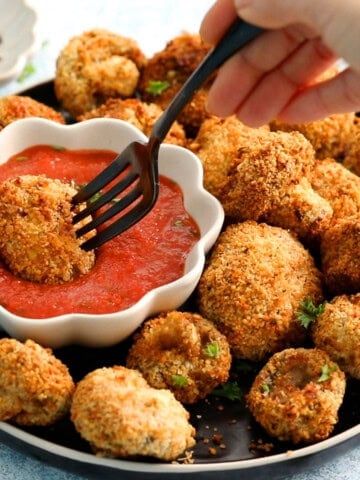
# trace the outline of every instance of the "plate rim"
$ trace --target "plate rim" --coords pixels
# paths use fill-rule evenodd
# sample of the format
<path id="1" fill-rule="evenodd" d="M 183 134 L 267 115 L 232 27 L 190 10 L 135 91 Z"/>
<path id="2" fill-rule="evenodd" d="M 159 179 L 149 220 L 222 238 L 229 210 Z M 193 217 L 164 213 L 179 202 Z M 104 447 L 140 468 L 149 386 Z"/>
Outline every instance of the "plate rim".
<path id="1" fill-rule="evenodd" d="M 16 440 L 27 445 L 31 448 L 35 448 L 47 453 L 78 463 L 108 468 L 123 472 L 144 474 L 149 473 L 171 475 L 175 474 L 204 473 L 212 471 L 241 472 L 252 469 L 258 469 L 265 466 L 285 463 L 316 455 L 355 439 L 360 436 L 360 423 L 328 438 L 313 444 L 291 450 L 273 455 L 240 460 L 197 463 L 174 463 L 154 462 L 150 463 L 124 459 L 99 457 L 94 454 L 85 452 L 55 443 L 25 431 L 19 427 L 10 423 L 0 421 L 0 431 Z M 11 95 L 26 95 L 28 91 L 37 88 L 46 87 L 54 81 L 54 77 L 52 76 L 41 81 L 37 81 L 19 89 Z"/>
<path id="2" fill-rule="evenodd" d="M 125 472 L 144 473 L 171 474 L 181 474 L 196 473 L 220 470 L 223 471 L 244 471 L 248 469 L 259 468 L 273 464 L 286 462 L 317 454 L 355 438 L 360 435 L 360 424 L 353 427 L 317 443 L 300 448 L 277 454 L 268 456 L 234 461 L 222 462 L 185 464 L 183 463 L 164 463 L 158 462 L 150 463 L 114 458 L 110 458 L 100 457 L 90 453 L 84 452 L 52 442 L 25 431 L 14 425 L 4 422 L 0 422 L 0 431 L 30 446 L 66 459 L 86 464 L 106 467 Z"/>

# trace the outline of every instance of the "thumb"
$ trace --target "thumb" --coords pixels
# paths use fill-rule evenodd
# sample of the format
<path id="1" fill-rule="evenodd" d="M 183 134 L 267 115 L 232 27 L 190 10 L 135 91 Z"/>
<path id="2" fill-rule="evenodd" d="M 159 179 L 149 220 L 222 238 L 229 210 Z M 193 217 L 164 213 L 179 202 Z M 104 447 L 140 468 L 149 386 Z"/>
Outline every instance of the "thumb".
<path id="1" fill-rule="evenodd" d="M 360 43 L 360 2 L 356 0 L 304 0 L 300 1 L 288 0 L 234 0 L 234 5 L 239 16 L 247 21 L 269 29 L 282 28 L 294 25 L 306 27 L 311 36 L 317 36 L 321 38 L 324 44 L 338 56 L 343 58 L 356 69 L 360 71 L 360 51 L 357 47 Z"/>

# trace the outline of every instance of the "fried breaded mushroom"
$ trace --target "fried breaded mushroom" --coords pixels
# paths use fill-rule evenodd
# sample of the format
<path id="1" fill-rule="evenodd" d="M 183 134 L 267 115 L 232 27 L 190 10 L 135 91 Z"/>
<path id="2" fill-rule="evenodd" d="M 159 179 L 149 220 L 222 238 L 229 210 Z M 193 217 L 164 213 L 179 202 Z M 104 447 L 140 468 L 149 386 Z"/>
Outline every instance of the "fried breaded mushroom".
<path id="1" fill-rule="evenodd" d="M 356 379 L 360 379 L 360 293 L 353 295 L 342 295 L 335 297 L 330 301 L 325 304 L 324 310 L 316 319 L 312 324 L 311 329 L 312 338 L 316 347 L 327 352 L 331 359 L 338 364 L 341 369 L 348 374 Z"/>
<path id="2" fill-rule="evenodd" d="M 349 142 L 347 150 L 342 163 L 344 167 L 345 167 L 355 174 L 360 176 L 360 122 L 358 119 L 353 137 Z"/>
<path id="3" fill-rule="evenodd" d="M 343 159 L 346 153 L 355 131 L 356 117 L 354 113 L 346 113 L 342 114 L 334 114 L 329 116 L 324 119 L 306 123 L 288 124 L 275 119 L 270 124 L 271 131 L 277 131 L 281 130 L 286 132 L 297 131 L 301 133 L 307 138 L 314 148 L 317 159 L 323 159 L 329 157 L 339 160 Z"/>
<path id="4" fill-rule="evenodd" d="M 282 441 L 291 441 L 295 444 L 316 442 L 327 438 L 338 421 L 338 410 L 342 403 L 346 385 L 345 375 L 340 369 L 336 363 L 332 361 L 326 353 L 318 349 L 290 348 L 277 353 L 272 356 L 256 377 L 247 396 L 248 407 L 258 423 L 266 430 L 268 434 Z"/>
<path id="5" fill-rule="evenodd" d="M 84 377 L 77 385 L 73 398 L 71 409 L 71 419 L 80 435 L 90 443 L 95 453 L 100 456 L 119 457 L 147 456 L 169 461 L 174 460 L 187 449 L 192 447 L 195 442 L 194 437 L 195 431 L 189 422 L 189 414 L 175 398 L 170 391 L 151 388 L 142 376 L 140 372 L 120 366 L 96 369 Z"/>
<path id="6" fill-rule="evenodd" d="M 45 426 L 53 424 L 69 413 L 72 396 L 75 386 L 67 367 L 58 359 L 54 356 L 51 349 L 43 347 L 31 340 L 27 340 L 23 343 L 15 339 L 4 338 L 0 339 L 0 387 L 1 391 L 0 402 L 0 421 L 10 421 L 22 425 L 32 425 Z"/>
<path id="7" fill-rule="evenodd" d="M 141 71 L 146 63 L 146 58 L 135 40 L 112 32 L 105 29 L 92 29 L 70 39 L 57 57 L 54 84 L 56 96 L 63 108 L 75 118 L 87 111 L 97 107 L 110 97 L 118 97 L 125 98 L 133 96 L 137 87 Z"/>
<path id="8" fill-rule="evenodd" d="M 156 103 L 165 109 L 178 91 L 208 52 L 211 46 L 203 42 L 198 34 L 186 32 L 175 37 L 168 42 L 162 50 L 154 54 L 148 61 L 141 74 L 139 85 L 139 91 L 143 100 L 147 102 Z M 178 121 L 185 126 L 186 131 L 189 136 L 193 137 L 203 121 L 209 115 L 206 109 L 207 93 L 213 77 L 210 77 L 195 93 L 192 99 L 184 108 L 178 117 Z"/>
<path id="9" fill-rule="evenodd" d="M 314 190 L 329 202 L 333 210 L 332 222 L 348 217 L 359 214 L 360 210 L 360 178 L 346 168 L 340 163 L 332 159 L 317 160 L 311 174 L 311 183 Z"/>
<path id="10" fill-rule="evenodd" d="M 360 214 L 336 220 L 330 228 L 323 232 L 320 243 L 320 253 L 321 267 L 324 277 L 324 282 L 328 290 L 331 295 L 352 294 L 360 292 L 360 244 L 359 240 L 360 234 Z"/>
<path id="11" fill-rule="evenodd" d="M 304 239 L 311 239 L 318 236 L 328 225 L 332 215 L 332 209 L 329 203 L 312 189 L 308 178 L 315 159 L 314 151 L 311 145 L 300 132 L 264 132 L 254 138 L 245 146 L 239 149 L 228 172 L 226 181 L 219 194 L 219 198 L 224 208 L 226 215 L 235 220 L 249 220 L 262 221 L 291 230 Z"/>
<path id="12" fill-rule="evenodd" d="M 255 140 L 256 136 L 261 135 L 264 131 L 268 131 L 268 127 L 264 126 L 257 129 L 249 127 L 241 122 L 234 116 L 223 118 L 212 116 L 203 121 L 195 139 L 189 143 L 189 149 L 193 151 L 200 159 L 202 163 L 204 171 L 204 186 L 210 193 L 219 198 L 221 190 L 226 182 L 230 168 L 240 149 Z"/>
<path id="13" fill-rule="evenodd" d="M 157 388 L 167 388 L 172 391 L 176 398 L 183 403 L 191 404 L 207 396 L 216 386 L 227 381 L 231 364 L 230 348 L 226 339 L 216 328 L 213 323 L 194 313 L 171 311 L 149 320 L 144 325 L 141 330 L 135 337 L 134 342 L 129 351 L 126 362 L 127 367 L 139 370 L 151 386 Z"/>
<path id="14" fill-rule="evenodd" d="M 20 277 L 33 282 L 52 284 L 68 282 L 90 271 L 94 265 L 95 261 L 94 251 L 85 252 L 80 246 L 85 237 L 90 238 L 94 232 L 84 236 L 83 239 L 77 239 L 75 230 L 72 221 L 76 208 L 73 212 L 71 200 L 77 191 L 74 187 L 57 179 L 50 179 L 42 175 L 24 175 L 14 178 L 8 179 L 0 183 L 0 256 L 11 272 Z"/>
<path id="15" fill-rule="evenodd" d="M 130 123 L 142 131 L 146 136 L 150 136 L 151 131 L 156 121 L 161 115 L 163 111 L 160 106 L 154 103 L 147 103 L 136 98 L 122 99 L 118 99 L 111 98 L 98 107 L 80 116 L 77 120 L 81 121 L 93 118 L 104 117 L 121 119 Z M 163 142 L 184 146 L 187 142 L 185 132 L 182 126 L 175 120 Z"/>
<path id="16" fill-rule="evenodd" d="M 59 112 L 52 108 L 27 96 L 14 95 L 11 95 L 0 98 L 0 131 L 5 127 L 16 120 L 31 117 L 39 117 L 54 121 L 63 124 L 65 123 L 64 117 Z"/>
<path id="17" fill-rule="evenodd" d="M 323 298 L 321 275 L 311 255 L 304 247 L 289 231 L 262 223 L 249 221 L 241 223 L 229 225 L 220 236 L 208 260 L 197 289 L 200 314 L 214 322 L 217 327 L 226 337 L 229 343 L 234 357 L 256 361 L 264 360 L 273 353 L 287 347 L 301 345 L 306 336 L 305 330 L 297 320 L 297 311 L 301 302 L 310 297 L 317 305 Z"/>

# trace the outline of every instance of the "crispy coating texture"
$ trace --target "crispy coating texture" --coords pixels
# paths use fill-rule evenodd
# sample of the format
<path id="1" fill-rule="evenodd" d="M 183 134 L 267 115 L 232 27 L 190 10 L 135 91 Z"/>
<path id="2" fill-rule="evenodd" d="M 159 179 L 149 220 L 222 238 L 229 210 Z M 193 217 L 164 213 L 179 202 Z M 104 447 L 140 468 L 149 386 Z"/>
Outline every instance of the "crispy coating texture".
<path id="1" fill-rule="evenodd" d="M 346 383 L 345 375 L 326 353 L 318 349 L 290 348 L 273 355 L 257 376 L 247 396 L 247 404 L 254 417 L 270 435 L 284 441 L 289 440 L 296 444 L 303 442 L 308 443 L 320 441 L 329 436 L 338 420 L 338 411 L 343 399 Z M 322 374 L 325 370 L 329 373 L 322 381 Z"/>
<path id="2" fill-rule="evenodd" d="M 301 132 L 307 138 L 314 148 L 317 159 L 323 159 L 329 157 L 340 160 L 344 158 L 348 149 L 348 146 L 351 141 L 355 131 L 356 117 L 354 113 L 333 114 L 324 119 L 306 123 L 287 124 L 276 119 L 270 123 L 271 130 L 276 131 L 280 130 L 287 132 L 296 131 Z"/>
<path id="3" fill-rule="evenodd" d="M 348 148 L 345 155 L 343 162 L 344 167 L 345 167 L 355 174 L 360 176 L 360 121 L 358 120 L 355 127 L 355 131 L 353 136 L 351 140 L 349 141 Z"/>
<path id="4" fill-rule="evenodd" d="M 360 293 L 353 295 L 341 295 L 334 298 L 325 304 L 324 312 L 318 316 L 312 326 L 311 332 L 313 341 L 316 347 L 327 352 L 331 359 L 338 364 L 341 369 L 348 374 L 356 379 L 360 379 Z"/>
<path id="5" fill-rule="evenodd" d="M 129 352 L 126 363 L 127 367 L 139 370 L 151 386 L 155 388 L 166 388 L 172 391 L 179 402 L 190 404 L 206 397 L 216 386 L 227 381 L 231 364 L 231 357 L 229 345 L 224 335 L 219 332 L 213 323 L 194 313 L 171 311 L 163 314 L 146 322 L 139 333 L 135 335 L 134 343 Z"/>
<path id="6" fill-rule="evenodd" d="M 241 122 L 234 116 L 223 118 L 212 116 L 203 121 L 195 139 L 189 143 L 189 149 L 193 151 L 200 159 L 202 163 L 204 171 L 204 186 L 208 191 L 219 199 L 222 188 L 227 181 L 228 173 L 239 150 L 255 140 L 258 135 L 269 130 L 267 126 L 256 129 L 247 126 Z"/>
<path id="7" fill-rule="evenodd" d="M 153 127 L 156 121 L 161 115 L 163 111 L 161 107 L 154 103 L 146 103 L 137 98 L 121 99 L 110 98 L 103 104 L 79 117 L 78 120 L 81 121 L 92 118 L 107 117 L 120 119 L 130 123 L 142 131 L 145 135 L 150 136 Z M 165 138 L 164 142 L 182 146 L 186 145 L 187 141 L 184 129 L 176 120 Z"/>
<path id="8" fill-rule="evenodd" d="M 327 227 L 332 215 L 332 208 L 326 200 L 314 192 L 308 179 L 310 172 L 315 160 L 314 151 L 311 145 L 300 132 L 265 132 L 254 137 L 245 147 L 239 149 L 228 172 L 226 182 L 218 195 L 227 215 L 236 220 L 249 220 L 262 221 L 291 230 L 302 238 L 312 238 L 318 236 L 323 229 Z"/>
<path id="9" fill-rule="evenodd" d="M 323 159 L 316 162 L 311 174 L 311 183 L 314 190 L 329 202 L 333 210 L 333 215 L 332 222 L 348 217 L 359 214 L 360 210 L 360 178 L 346 168 L 340 163 L 332 159 Z"/>
<path id="10" fill-rule="evenodd" d="M 278 227 L 248 221 L 243 223 L 230 225 L 220 236 L 211 254 L 198 286 L 198 299 L 200 313 L 213 322 L 227 338 L 234 356 L 255 361 L 263 360 L 273 353 L 287 347 L 301 344 L 304 340 L 306 333 L 297 320 L 297 310 L 301 301 L 309 297 L 317 301 L 323 299 L 321 276 L 311 256 L 301 243 L 287 231 Z"/>
<path id="11" fill-rule="evenodd" d="M 87 111 L 97 107 L 108 98 L 113 97 L 127 98 L 134 95 L 139 81 L 140 73 L 146 62 L 146 58 L 135 40 L 114 33 L 104 29 L 92 29 L 70 39 L 58 56 L 56 63 L 56 70 L 54 82 L 55 93 L 63 108 L 75 118 Z"/>
<path id="12" fill-rule="evenodd" d="M 359 241 L 360 233 L 360 214 L 343 218 L 332 224 L 332 227 L 322 233 L 320 245 L 321 269 L 324 276 L 324 281 L 328 290 L 331 295 L 352 294 L 360 292 L 360 245 Z"/>
<path id="13" fill-rule="evenodd" d="M 248 221 L 243 223 L 230 225 L 220 236 L 208 260 L 198 286 L 198 299 L 200 313 L 213 322 L 227 338 L 234 357 L 258 361 L 265 359 L 275 352 L 287 347 L 299 345 L 304 341 L 306 334 L 304 329 L 297 320 L 297 311 L 301 301 L 311 297 L 317 305 L 323 298 L 321 275 L 311 255 L 296 238 L 287 231 L 278 227 Z"/>
<path id="14" fill-rule="evenodd" d="M 70 184 L 66 184 L 56 179 L 50 179 L 42 175 L 23 175 L 0 183 L 0 256 L 12 273 L 20 277 L 33 282 L 52 284 L 68 282 L 90 271 L 94 265 L 95 261 L 94 251 L 86 252 L 81 249 L 80 245 L 84 239 L 77 239 L 72 220 L 76 212 L 72 211 L 71 200 L 76 191 Z"/>
<path id="15" fill-rule="evenodd" d="M 27 340 L 23 343 L 14 339 L 2 338 L 0 342 L 0 386 L 1 390 L 0 405 L 0 421 L 11 421 L 21 425 L 30 425 L 46 426 L 54 423 L 69 413 L 72 396 L 75 386 L 67 367 L 58 359 L 54 356 L 51 349 L 43 347 L 31 340 Z"/>
<path id="16" fill-rule="evenodd" d="M 115 366 L 111 368 L 100 368 L 90 373 L 78 383 L 73 399 L 71 410 L 71 417 L 76 429 L 85 440 L 89 441 L 95 453 L 100 456 L 115 457 L 149 456 L 164 460 L 174 460 L 188 448 L 192 447 L 195 442 L 194 437 L 195 431 L 188 421 L 190 415 L 168 390 L 159 390 L 151 388 L 142 376 L 140 372 L 120 366 Z"/>
<path id="17" fill-rule="evenodd" d="M 27 96 L 10 95 L 0 98 L 0 131 L 6 126 L 16 120 L 29 117 L 39 117 L 54 121 L 62 124 L 66 123 L 62 115 L 54 109 Z"/>
<path id="18" fill-rule="evenodd" d="M 178 91 L 208 52 L 211 46 L 203 42 L 198 34 L 188 33 L 184 33 L 170 40 L 165 46 L 164 49 L 154 54 L 148 61 L 141 74 L 139 85 L 139 91 L 144 101 L 157 103 L 164 110 Z M 178 117 L 178 121 L 185 126 L 188 136 L 194 136 L 204 119 L 208 117 L 208 113 L 206 108 L 207 93 L 213 78 L 212 76 L 205 84 L 196 91 L 192 99 L 184 108 Z M 160 93 L 153 93 L 148 89 L 154 81 L 167 82 L 170 84 Z"/>

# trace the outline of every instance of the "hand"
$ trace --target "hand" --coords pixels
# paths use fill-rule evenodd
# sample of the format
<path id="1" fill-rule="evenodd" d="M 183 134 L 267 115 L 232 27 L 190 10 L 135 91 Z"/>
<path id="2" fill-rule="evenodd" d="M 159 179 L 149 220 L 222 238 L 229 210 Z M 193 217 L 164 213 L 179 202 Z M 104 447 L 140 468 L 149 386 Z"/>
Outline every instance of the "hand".
<path id="1" fill-rule="evenodd" d="M 288 122 L 305 122 L 323 118 L 331 114 L 356 111 L 360 110 L 360 2 L 355 0 L 218 0 L 203 19 L 200 32 L 205 41 L 215 44 L 237 15 L 249 22 L 267 28 L 266 32 L 227 61 L 219 71 L 218 75 L 209 93 L 208 104 L 209 111 L 218 116 L 227 116 L 235 113 L 242 122 L 255 127 L 262 125 L 275 118 Z M 341 58 L 345 60 L 348 66 L 344 70 L 321 82 L 315 80 Z"/>

